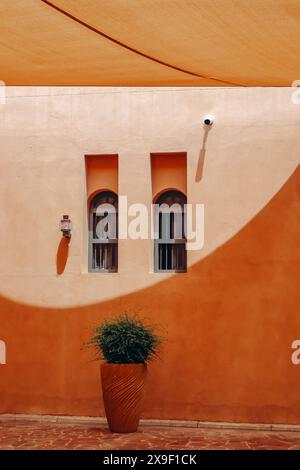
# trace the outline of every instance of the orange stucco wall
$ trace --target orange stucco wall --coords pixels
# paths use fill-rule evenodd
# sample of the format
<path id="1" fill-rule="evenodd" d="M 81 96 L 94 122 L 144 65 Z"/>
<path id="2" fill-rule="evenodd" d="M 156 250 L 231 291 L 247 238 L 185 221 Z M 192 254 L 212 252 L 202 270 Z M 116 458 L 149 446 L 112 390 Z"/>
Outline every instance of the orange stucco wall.
<path id="1" fill-rule="evenodd" d="M 86 174 L 87 196 L 88 201 L 92 195 L 97 192 L 103 190 L 109 190 L 118 193 L 118 155 L 85 155 L 86 167 Z"/>
<path id="2" fill-rule="evenodd" d="M 166 338 L 160 360 L 150 365 L 144 417 L 199 420 L 300 423 L 300 368 L 291 363 L 291 343 L 300 336 L 299 303 L 300 255 L 299 237 L 300 219 L 299 127 L 300 119 L 299 109 L 291 103 L 289 89 L 182 89 L 178 90 L 94 89 L 16 89 L 10 89 L 6 104 L 0 111 L 0 171 L 3 176 L 1 187 L 0 339 L 6 342 L 6 365 L 0 365 L 0 412 L 83 415 L 104 415 L 100 388 L 99 364 L 91 361 L 91 352 L 81 348 L 93 326 L 109 315 L 124 310 L 140 310 L 141 315 L 160 325 Z M 128 195 L 128 202 L 142 202 L 150 207 L 152 199 L 151 153 L 187 152 L 187 194 L 189 202 L 203 202 L 205 209 L 205 242 L 202 250 L 188 252 L 188 272 L 184 274 L 157 274 L 152 272 L 153 242 L 149 240 L 119 240 L 119 273 L 102 275 L 87 272 L 86 257 L 86 184 L 85 155 L 119 155 L 118 182 L 119 194 Z M 57 224 L 63 212 L 69 214 L 73 222 L 72 239 L 67 246 L 62 244 Z M 215 113 L 215 124 L 207 133 L 202 125 L 202 115 Z"/>
<path id="3" fill-rule="evenodd" d="M 184 194 L 187 194 L 187 157 L 185 153 L 159 153 L 157 154 L 151 154 L 151 167 L 152 189 L 152 193 L 154 198 L 167 189 L 176 189 L 180 191 Z"/>

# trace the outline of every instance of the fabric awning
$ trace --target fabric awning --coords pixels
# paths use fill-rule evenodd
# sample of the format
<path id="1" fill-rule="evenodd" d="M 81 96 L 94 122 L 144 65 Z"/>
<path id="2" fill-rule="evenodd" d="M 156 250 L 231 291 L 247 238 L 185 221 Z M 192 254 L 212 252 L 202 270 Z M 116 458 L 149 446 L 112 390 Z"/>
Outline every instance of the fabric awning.
<path id="1" fill-rule="evenodd" d="M 0 47 L 1 79 L 8 85 L 133 86 L 290 86 L 294 80 L 300 79 L 299 45 L 300 41 L 300 0 L 52 0 L 1 0 L 0 5 Z"/>

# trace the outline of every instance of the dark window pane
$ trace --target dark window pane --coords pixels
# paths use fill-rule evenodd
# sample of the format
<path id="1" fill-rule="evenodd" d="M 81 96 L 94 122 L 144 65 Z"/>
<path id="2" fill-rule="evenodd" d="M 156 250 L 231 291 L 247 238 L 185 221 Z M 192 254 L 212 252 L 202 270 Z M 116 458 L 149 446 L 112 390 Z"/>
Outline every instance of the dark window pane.
<path id="1" fill-rule="evenodd" d="M 159 213 L 159 239 L 163 238 L 162 237 L 162 213 Z"/>
<path id="2" fill-rule="evenodd" d="M 115 271 L 117 268 L 117 243 L 108 244 L 110 243 L 93 243 L 93 247 L 92 268 L 96 270 L 103 271 Z"/>
<path id="3" fill-rule="evenodd" d="M 173 232 L 174 234 L 172 238 L 176 239 L 180 239 L 183 238 L 183 214 L 182 212 L 178 212 L 174 214 L 174 223 Z"/>
<path id="4" fill-rule="evenodd" d="M 170 228 L 171 230 L 171 218 L 172 214 L 170 213 L 163 213 L 163 217 L 162 221 L 163 225 L 163 234 L 162 238 L 165 239 L 170 239 L 171 237 Z"/>
<path id="5" fill-rule="evenodd" d="M 166 270 L 180 270 L 182 271 L 186 269 L 186 257 L 185 244 L 175 244 L 159 243 L 158 248 L 158 269 L 163 271 Z"/>
<path id="6" fill-rule="evenodd" d="M 170 239 L 174 239 L 174 215 L 175 215 L 172 211 L 170 214 L 170 227 L 169 231 L 170 235 Z"/>

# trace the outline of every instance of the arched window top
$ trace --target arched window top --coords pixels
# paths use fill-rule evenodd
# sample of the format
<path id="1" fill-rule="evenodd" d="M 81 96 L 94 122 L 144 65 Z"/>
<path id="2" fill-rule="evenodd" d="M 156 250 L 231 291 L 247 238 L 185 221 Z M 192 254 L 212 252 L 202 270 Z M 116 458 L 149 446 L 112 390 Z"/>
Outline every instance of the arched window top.
<path id="1" fill-rule="evenodd" d="M 106 206 L 108 207 L 110 205 L 117 209 L 118 201 L 118 197 L 114 192 L 110 191 L 103 191 L 98 193 L 93 197 L 91 201 L 90 208 L 93 211 L 97 211 L 97 212 L 101 211 L 101 206 Z"/>
<path id="2" fill-rule="evenodd" d="M 157 205 L 166 204 L 171 207 L 173 204 L 178 204 L 183 207 L 185 203 L 186 204 L 187 200 L 186 196 L 181 192 L 177 190 L 168 190 L 163 193 L 157 198 L 156 203 Z"/>

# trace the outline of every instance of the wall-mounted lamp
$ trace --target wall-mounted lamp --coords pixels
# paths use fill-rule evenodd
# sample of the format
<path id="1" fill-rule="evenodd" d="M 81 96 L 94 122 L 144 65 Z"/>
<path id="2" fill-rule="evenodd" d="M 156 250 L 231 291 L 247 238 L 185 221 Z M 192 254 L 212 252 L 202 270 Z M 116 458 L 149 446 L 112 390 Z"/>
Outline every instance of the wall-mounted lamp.
<path id="1" fill-rule="evenodd" d="M 214 121 L 214 116 L 212 115 L 206 115 L 203 119 L 203 123 L 208 126 L 212 126 L 212 125 Z"/>
<path id="2" fill-rule="evenodd" d="M 63 215 L 63 217 L 60 222 L 60 229 L 62 233 L 63 237 L 70 238 L 71 238 L 72 222 L 69 218 L 69 215 Z"/>

